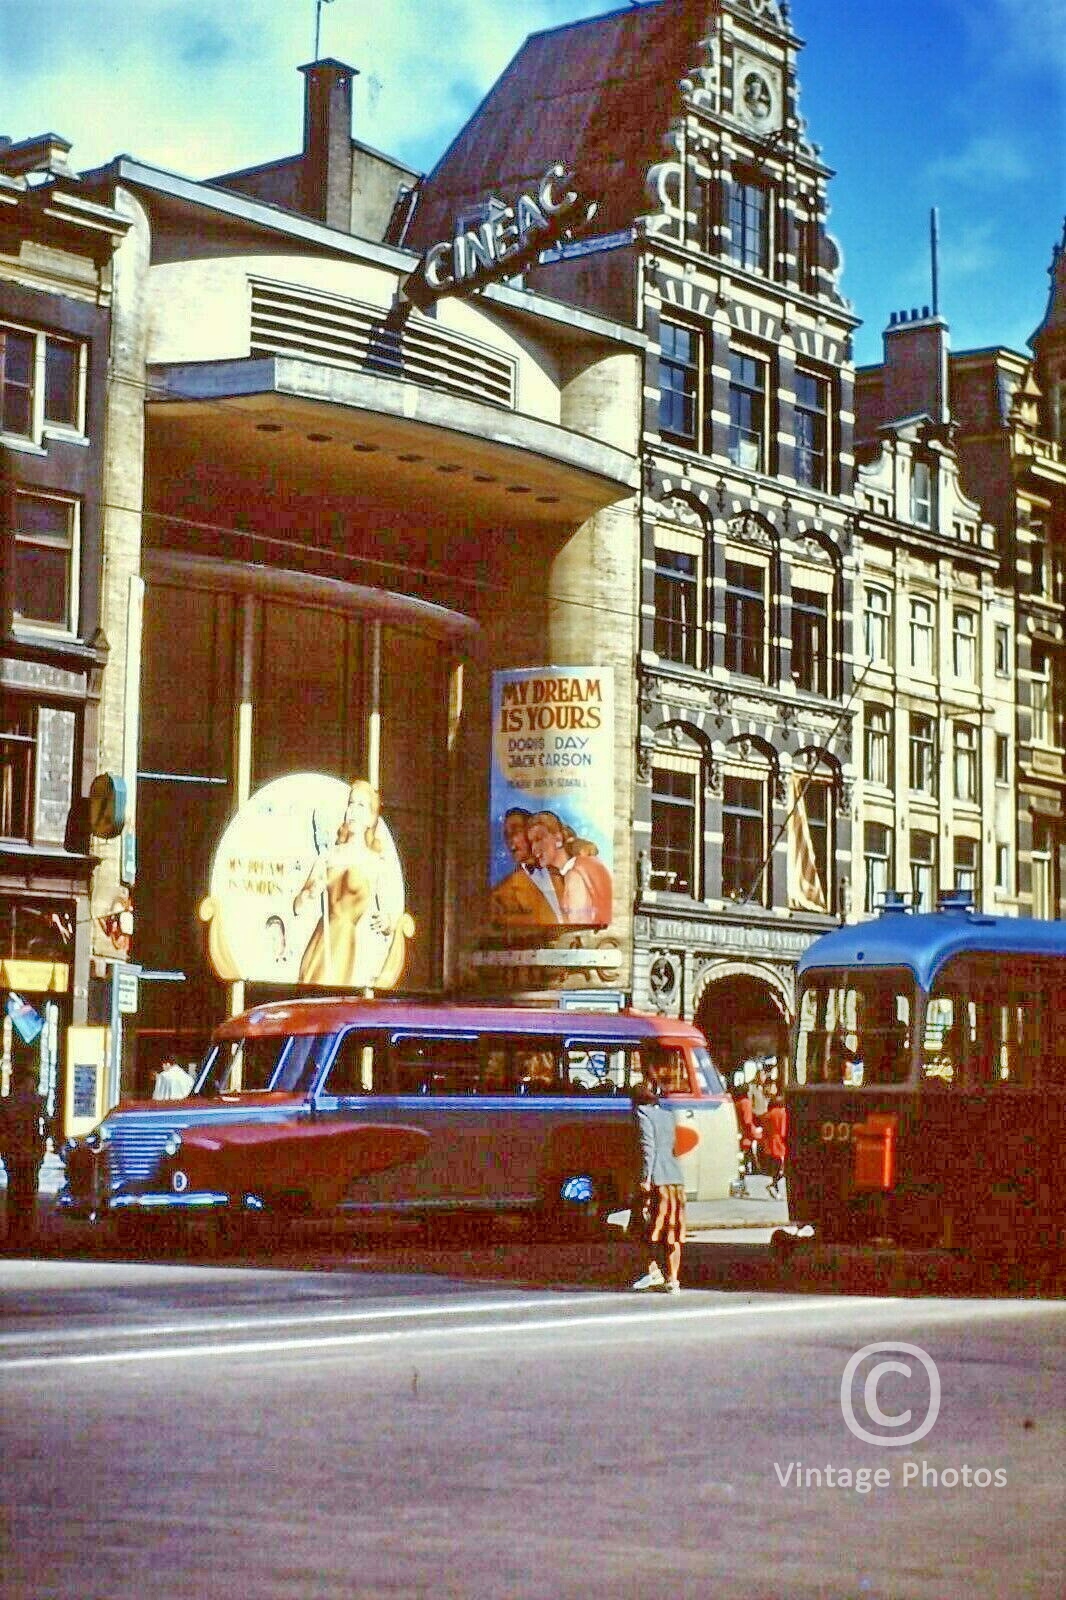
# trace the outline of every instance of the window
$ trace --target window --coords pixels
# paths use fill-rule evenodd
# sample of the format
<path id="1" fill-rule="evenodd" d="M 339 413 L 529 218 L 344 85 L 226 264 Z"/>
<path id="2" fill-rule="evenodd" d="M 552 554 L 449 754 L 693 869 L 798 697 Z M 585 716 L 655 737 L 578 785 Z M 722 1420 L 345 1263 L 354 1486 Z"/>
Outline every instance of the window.
<path id="1" fill-rule="evenodd" d="M 890 887 L 892 875 L 892 836 L 890 828 L 884 824 L 867 822 L 864 826 L 864 907 L 867 912 L 874 912 L 880 908 Z"/>
<path id="2" fill-rule="evenodd" d="M 1029 526 L 1027 550 L 1029 561 L 1029 587 L 1032 594 L 1042 596 L 1047 593 L 1047 562 L 1045 529 L 1043 523 L 1038 521 L 1031 521 Z"/>
<path id="3" fill-rule="evenodd" d="M 913 597 L 910 601 L 910 661 L 912 668 L 927 675 L 935 675 L 935 613 L 933 601 Z"/>
<path id="4" fill-rule="evenodd" d="M 763 469 L 765 465 L 766 413 L 766 363 L 741 351 L 731 351 L 729 359 L 730 386 L 729 391 L 729 458 L 733 464 L 755 471 Z"/>
<path id="5" fill-rule="evenodd" d="M 1040 647 L 1033 647 L 1031 663 L 1032 679 L 1030 686 L 1031 736 L 1034 742 L 1058 746 L 1061 742 L 1061 720 L 1059 712 L 1057 689 L 1050 652 Z"/>
<path id="6" fill-rule="evenodd" d="M 36 705 L 23 697 L 4 694 L 0 699 L 0 837 L 29 841 L 32 836 L 36 740 Z"/>
<path id="7" fill-rule="evenodd" d="M 40 444 L 47 429 L 52 428 L 81 432 L 83 428 L 83 363 L 84 348 L 81 344 L 42 332 L 0 325 L 0 431 L 7 435 Z"/>
<path id="8" fill-rule="evenodd" d="M 957 838 L 954 844 L 954 887 L 958 890 L 969 891 L 975 908 L 979 903 L 979 842 L 973 839 Z"/>
<path id="9" fill-rule="evenodd" d="M 926 462 L 915 461 L 912 465 L 911 488 L 911 521 L 924 527 L 930 526 L 932 518 L 932 478 L 930 466 Z"/>
<path id="10" fill-rule="evenodd" d="M 994 632 L 994 668 L 996 676 L 1010 677 L 1010 630 L 1007 624 L 996 624 Z"/>
<path id="11" fill-rule="evenodd" d="M 886 706 L 866 705 L 864 715 L 863 748 L 863 775 L 865 781 L 889 787 L 892 781 L 891 764 L 892 713 Z"/>
<path id="12" fill-rule="evenodd" d="M 732 258 L 744 267 L 760 272 L 768 272 L 770 257 L 770 195 L 767 187 L 741 172 L 735 178 L 729 189 L 729 219 Z"/>
<path id="13" fill-rule="evenodd" d="M 696 554 L 657 546 L 654 585 L 654 648 L 660 659 L 692 667 L 698 666 L 699 580 L 699 563 Z"/>
<path id="14" fill-rule="evenodd" d="M 935 910 L 937 883 L 937 839 L 934 833 L 913 829 L 910 834 L 910 851 L 911 885 L 914 909 L 919 910 Z"/>
<path id="15" fill-rule="evenodd" d="M 660 326 L 660 350 L 658 378 L 660 394 L 659 409 L 659 427 L 662 434 L 698 447 L 699 439 L 700 352 L 699 335 L 692 329 L 663 320 Z"/>
<path id="16" fill-rule="evenodd" d="M 863 621 L 865 655 L 870 662 L 889 664 L 891 660 L 891 593 L 888 589 L 869 587 L 865 590 Z"/>
<path id="17" fill-rule="evenodd" d="M 77 507 L 74 502 L 56 497 L 18 493 L 15 497 L 14 563 L 14 620 L 49 629 L 72 632 L 76 629 L 77 531 Z"/>
<path id="18" fill-rule="evenodd" d="M 975 804 L 979 798 L 978 729 L 970 724 L 956 723 L 954 727 L 954 798 L 958 801 Z"/>
<path id="19" fill-rule="evenodd" d="M 766 589 L 767 569 L 760 564 L 727 558 L 725 564 L 725 665 L 729 670 L 764 680 L 766 676 Z"/>
<path id="20" fill-rule="evenodd" d="M 651 810 L 651 887 L 692 896 L 697 893 L 697 842 L 699 827 L 698 794 L 698 771 L 690 764 L 667 765 L 659 759 L 653 767 Z"/>
<path id="21" fill-rule="evenodd" d="M 829 691 L 829 641 L 828 594 L 797 586 L 792 593 L 792 675 L 798 689 L 825 696 Z"/>
<path id="22" fill-rule="evenodd" d="M 1010 741 L 1008 735 L 996 734 L 995 739 L 995 782 L 1006 784 L 1010 782 Z"/>
<path id="23" fill-rule="evenodd" d="M 1041 816 L 1034 816 L 1031 856 L 1031 888 L 1033 916 L 1048 919 L 1056 917 L 1058 912 L 1058 897 L 1055 868 L 1054 838 L 1050 822 Z"/>
<path id="24" fill-rule="evenodd" d="M 795 459 L 794 473 L 797 484 L 819 489 L 828 487 L 828 386 L 826 381 L 799 370 L 796 374 L 795 423 Z"/>
<path id="25" fill-rule="evenodd" d="M 769 867 L 766 863 L 768 828 L 766 800 L 767 786 L 765 778 L 728 772 L 724 778 L 722 812 L 723 833 L 722 854 L 722 892 L 724 898 L 764 904 L 768 902 Z"/>
<path id="26" fill-rule="evenodd" d="M 996 844 L 996 889 L 1007 894 L 1012 891 L 1010 858 L 1011 859 L 1010 845 L 1002 842 Z"/>
<path id="27" fill-rule="evenodd" d="M 913 712 L 910 718 L 909 749 L 909 786 L 912 791 L 932 796 L 936 796 L 938 788 L 937 779 L 938 760 L 936 723 L 933 717 Z"/>
<path id="28" fill-rule="evenodd" d="M 953 665 L 955 677 L 967 683 L 975 683 L 977 679 L 977 614 L 969 609 L 956 608 L 953 613 Z"/>

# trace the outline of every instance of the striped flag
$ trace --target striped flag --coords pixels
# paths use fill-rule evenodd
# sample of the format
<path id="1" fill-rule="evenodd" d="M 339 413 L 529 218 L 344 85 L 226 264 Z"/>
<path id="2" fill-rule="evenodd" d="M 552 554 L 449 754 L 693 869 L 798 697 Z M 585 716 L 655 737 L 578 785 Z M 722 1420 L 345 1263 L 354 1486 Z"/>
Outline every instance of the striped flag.
<path id="1" fill-rule="evenodd" d="M 793 803 L 788 819 L 788 892 L 789 904 L 792 908 L 820 912 L 829 911 L 826 892 L 819 870 L 808 820 L 805 797 L 805 779 L 800 773 L 792 773 Z"/>

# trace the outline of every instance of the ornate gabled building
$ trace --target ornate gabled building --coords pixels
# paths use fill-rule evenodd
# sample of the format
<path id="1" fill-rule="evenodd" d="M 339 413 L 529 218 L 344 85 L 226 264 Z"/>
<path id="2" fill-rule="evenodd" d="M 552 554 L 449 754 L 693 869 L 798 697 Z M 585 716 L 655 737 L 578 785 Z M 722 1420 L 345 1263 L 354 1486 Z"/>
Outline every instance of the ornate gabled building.
<path id="1" fill-rule="evenodd" d="M 797 65 L 802 44 L 777 0 L 662 0 L 535 35 L 524 46 L 422 187 L 406 239 L 428 248 L 455 216 L 475 218 L 561 160 L 598 204 L 592 237 L 560 249 L 526 276 L 548 295 L 631 319 L 649 338 L 644 380 L 639 651 L 632 665 L 641 723 L 633 760 L 635 875 L 633 1002 L 698 1018 L 726 1057 L 782 1048 L 791 1008 L 793 964 L 812 937 L 837 921 L 851 897 L 853 486 L 851 336 L 857 321 L 839 289 L 840 254 L 826 228 L 830 175 L 800 116 Z"/>

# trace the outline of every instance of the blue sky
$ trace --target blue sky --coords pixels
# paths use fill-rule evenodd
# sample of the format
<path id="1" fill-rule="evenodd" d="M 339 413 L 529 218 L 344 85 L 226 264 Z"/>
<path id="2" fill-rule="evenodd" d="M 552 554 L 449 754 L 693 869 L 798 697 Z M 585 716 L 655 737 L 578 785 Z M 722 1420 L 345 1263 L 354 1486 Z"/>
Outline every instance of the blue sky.
<path id="1" fill-rule="evenodd" d="M 880 359 L 881 331 L 891 311 L 929 302 L 929 207 L 940 211 L 941 299 L 956 350 L 1000 343 L 1023 349 L 1047 302 L 1046 270 L 1066 212 L 1066 0 L 792 0 L 792 24 L 808 45 L 801 57 L 802 112 L 828 163 L 835 168 L 830 226 L 845 253 L 844 290 L 864 320 L 855 351 L 860 362 Z M 74 165 L 85 169 L 121 152 L 193 176 L 204 176 L 294 153 L 302 141 L 302 82 L 295 69 L 313 55 L 315 0 L 0 0 L 0 131 L 16 139 L 51 130 L 73 141 Z M 421 167 L 430 166 L 529 33 L 611 9 L 590 0 L 329 0 L 322 8 L 322 50 L 357 65 L 355 133 L 366 142 Z"/>

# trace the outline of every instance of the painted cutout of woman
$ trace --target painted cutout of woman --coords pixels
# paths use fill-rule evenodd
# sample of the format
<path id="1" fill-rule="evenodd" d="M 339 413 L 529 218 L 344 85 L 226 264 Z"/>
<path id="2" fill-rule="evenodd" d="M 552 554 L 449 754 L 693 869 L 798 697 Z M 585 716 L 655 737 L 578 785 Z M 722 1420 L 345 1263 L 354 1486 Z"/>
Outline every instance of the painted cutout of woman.
<path id="1" fill-rule="evenodd" d="M 299 982 L 318 986 L 389 987 L 396 983 L 404 965 L 406 941 L 414 932 L 413 919 L 403 911 L 403 878 L 393 852 L 387 855 L 379 832 L 380 796 L 367 780 L 355 780 L 349 787 L 345 812 L 332 845 L 320 850 L 306 881 L 294 899 L 293 910 L 297 916 L 308 901 L 317 900 L 321 917 L 308 942 L 300 963 Z"/>

